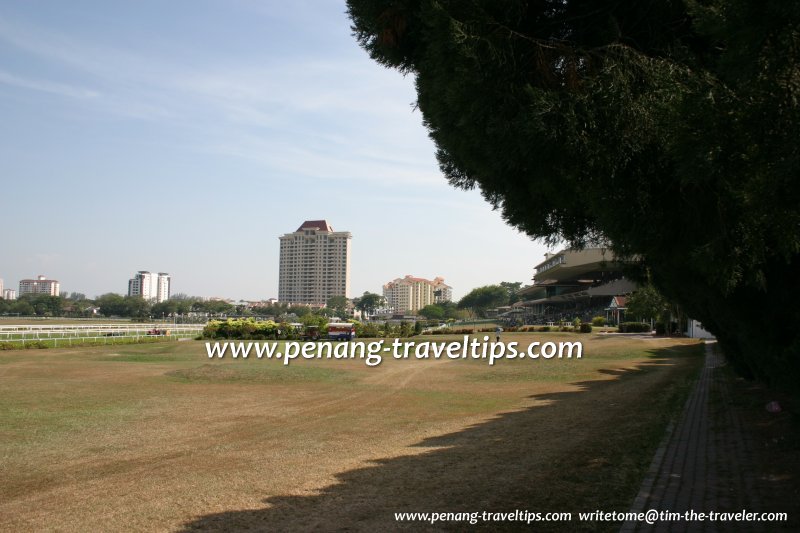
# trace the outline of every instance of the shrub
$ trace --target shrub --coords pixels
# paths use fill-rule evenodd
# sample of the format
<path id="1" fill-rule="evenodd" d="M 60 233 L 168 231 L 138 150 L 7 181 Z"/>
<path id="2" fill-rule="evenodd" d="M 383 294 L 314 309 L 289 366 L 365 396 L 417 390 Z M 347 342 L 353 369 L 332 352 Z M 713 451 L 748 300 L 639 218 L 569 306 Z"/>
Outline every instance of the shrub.
<path id="1" fill-rule="evenodd" d="M 579 332 L 582 333 L 591 333 L 592 331 L 592 324 L 588 323 L 581 323 L 579 327 Z"/>
<path id="2" fill-rule="evenodd" d="M 38 340 L 36 341 L 26 340 L 23 345 L 23 342 L 6 342 L 0 343 L 0 350 L 8 350 L 31 349 L 45 349 L 49 347 L 45 341 Z"/>
<path id="3" fill-rule="evenodd" d="M 656 336 L 657 335 L 666 335 L 666 327 L 665 323 L 661 322 L 656 322 L 655 327 Z"/>
<path id="4" fill-rule="evenodd" d="M 596 316 L 592 318 L 591 322 L 592 326 L 601 327 L 606 325 L 606 318 L 602 316 Z"/>
<path id="5" fill-rule="evenodd" d="M 649 324 L 641 322 L 625 322 L 620 324 L 619 329 L 620 333 L 640 333 L 645 332 L 649 333 L 651 331 L 651 327 Z"/>
<path id="6" fill-rule="evenodd" d="M 551 328 L 550 326 L 542 326 L 538 328 L 538 331 L 543 332 L 548 332 L 552 329 Z"/>
<path id="7" fill-rule="evenodd" d="M 202 334 L 206 338 L 247 339 L 276 339 L 279 325 L 272 321 L 256 322 L 251 319 L 228 319 L 224 321 L 211 320 L 205 327 Z"/>
<path id="8" fill-rule="evenodd" d="M 368 323 L 361 326 L 360 331 L 361 332 L 357 331 L 357 336 L 361 338 L 369 338 L 380 337 L 380 331 L 377 325 L 372 323 Z"/>
<path id="9" fill-rule="evenodd" d="M 472 328 L 450 329 L 445 328 L 445 329 L 436 330 L 431 333 L 437 335 L 469 335 L 474 333 L 474 330 Z M 493 329 L 490 331 L 494 331 Z"/>

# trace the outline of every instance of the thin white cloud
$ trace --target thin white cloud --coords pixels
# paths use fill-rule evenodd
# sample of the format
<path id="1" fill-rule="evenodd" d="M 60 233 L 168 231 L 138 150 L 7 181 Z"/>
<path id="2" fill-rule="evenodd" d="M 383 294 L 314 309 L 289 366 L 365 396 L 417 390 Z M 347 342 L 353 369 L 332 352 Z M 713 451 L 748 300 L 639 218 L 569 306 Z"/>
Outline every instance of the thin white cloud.
<path id="1" fill-rule="evenodd" d="M 257 67 L 252 67 L 253 60 L 242 59 L 240 65 L 207 63 L 202 69 L 190 68 L 159 57 L 147 56 L 103 45 L 81 42 L 71 37 L 15 21 L 12 25 L 0 17 L 0 39 L 40 58 L 72 71 L 78 76 L 91 76 L 102 88 L 103 97 L 94 103 L 97 110 L 126 117 L 153 120 L 163 120 L 213 132 L 229 126 L 261 127 L 300 130 L 311 127 L 304 123 L 327 117 L 353 129 L 371 129 L 370 137 L 379 141 L 383 130 L 384 143 L 409 133 L 407 128 L 419 129 L 420 117 L 411 113 L 414 92 L 410 82 L 403 83 L 397 73 L 374 67 L 365 56 L 357 59 L 296 57 L 276 61 L 266 59 Z M 66 84 L 26 85 L 41 90 L 61 90 L 66 94 L 74 94 Z M 408 104 L 400 107 L 385 102 L 406 99 Z"/>
<path id="2" fill-rule="evenodd" d="M 240 136 L 233 140 L 208 146 L 206 151 L 250 160 L 264 166 L 272 174 L 283 177 L 292 176 L 337 182 L 355 181 L 379 184 L 390 183 L 421 186 L 440 182 L 442 178 L 428 167 L 411 159 L 402 163 L 390 157 L 382 158 L 373 154 L 373 159 L 353 157 L 352 153 L 346 151 L 339 153 L 322 149 L 307 149 L 300 144 L 252 136 Z"/>
<path id="3" fill-rule="evenodd" d="M 17 20 L 12 23 L 0 15 L 0 39 L 17 48 L 51 62 L 58 63 L 97 77 L 122 81 L 138 77 L 144 74 L 152 77 L 164 73 L 159 71 L 158 62 L 154 62 L 135 54 L 107 46 L 87 45 L 67 35 L 29 25 Z"/>
<path id="4" fill-rule="evenodd" d="M 78 98 L 83 99 L 94 98 L 100 95 L 97 91 L 44 80 L 36 80 L 16 75 L 0 69 L 0 83 L 12 86 L 73 98 Z"/>
<path id="5" fill-rule="evenodd" d="M 225 63 L 209 61 L 201 68 L 179 63 L 169 53 L 156 57 L 90 42 L 16 21 L 12 25 L 0 17 L 0 39 L 79 78 L 92 80 L 103 89 L 90 104 L 95 112 L 125 119 L 146 120 L 176 131 L 183 144 L 197 151 L 251 160 L 278 174 L 302 176 L 336 182 L 349 181 L 422 185 L 442 182 L 432 155 L 434 149 L 424 132 L 419 114 L 412 113 L 411 104 L 415 96 L 411 80 L 402 80 L 396 72 L 378 68 L 365 56 L 321 58 L 316 56 L 271 58 L 266 57 L 255 66 L 252 58 L 225 59 Z M 82 92 L 62 83 L 37 83 L 10 75 L 2 82 L 74 96 Z"/>

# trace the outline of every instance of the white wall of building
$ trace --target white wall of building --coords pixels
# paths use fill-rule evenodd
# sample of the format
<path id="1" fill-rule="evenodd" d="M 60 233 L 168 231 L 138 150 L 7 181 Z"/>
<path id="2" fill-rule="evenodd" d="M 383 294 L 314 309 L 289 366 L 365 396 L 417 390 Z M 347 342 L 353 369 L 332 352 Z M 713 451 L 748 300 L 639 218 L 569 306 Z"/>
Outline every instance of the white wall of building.
<path id="1" fill-rule="evenodd" d="M 689 319 L 687 323 L 687 328 L 686 335 L 691 338 L 708 339 L 713 339 L 716 337 L 714 335 L 703 328 L 701 323 L 697 320 Z"/>

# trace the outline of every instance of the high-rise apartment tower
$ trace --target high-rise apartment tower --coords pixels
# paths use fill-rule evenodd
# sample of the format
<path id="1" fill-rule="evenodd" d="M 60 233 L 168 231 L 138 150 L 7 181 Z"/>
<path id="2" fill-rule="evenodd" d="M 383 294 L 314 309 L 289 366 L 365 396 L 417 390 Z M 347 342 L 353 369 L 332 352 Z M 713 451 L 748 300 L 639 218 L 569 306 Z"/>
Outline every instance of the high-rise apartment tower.
<path id="1" fill-rule="evenodd" d="M 279 300 L 288 303 L 324 306 L 332 296 L 348 296 L 350 287 L 350 250 L 352 234 L 345 231 L 335 232 L 326 220 L 311 220 L 303 223 L 295 232 L 282 235 L 280 239 Z"/>
<path id="2" fill-rule="evenodd" d="M 156 274 L 148 271 L 139 271 L 128 283 L 128 296 L 133 296 L 140 297 L 147 300 L 153 300 L 160 303 L 169 299 L 171 279 L 169 273 L 160 273 Z"/>

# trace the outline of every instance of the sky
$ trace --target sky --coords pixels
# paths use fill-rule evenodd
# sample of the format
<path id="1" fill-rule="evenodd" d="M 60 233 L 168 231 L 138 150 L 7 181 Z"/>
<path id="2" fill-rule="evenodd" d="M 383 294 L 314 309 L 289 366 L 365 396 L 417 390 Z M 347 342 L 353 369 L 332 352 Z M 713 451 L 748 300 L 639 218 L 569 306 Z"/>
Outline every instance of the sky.
<path id="1" fill-rule="evenodd" d="M 444 277 L 457 299 L 476 287 L 506 281 L 530 283 L 534 267 L 548 249 L 507 225 L 478 192 L 452 188 L 438 169 L 434 146 L 415 107 L 414 79 L 374 63 L 352 37 L 344 1 L 184 0 L 91 1 L 5 0 L 0 5 L 0 221 L 3 229 L 0 250 L 0 275 L 6 288 L 17 288 L 18 280 L 41 274 L 60 281 L 62 292 L 80 292 L 92 297 L 108 292 L 127 293 L 127 281 L 138 270 L 169 272 L 172 277 L 172 293 L 251 300 L 278 297 L 279 235 L 295 231 L 304 220 L 327 219 L 336 231 L 352 232 L 350 297 L 381 290 L 382 284 L 407 274 L 425 278 Z"/>

